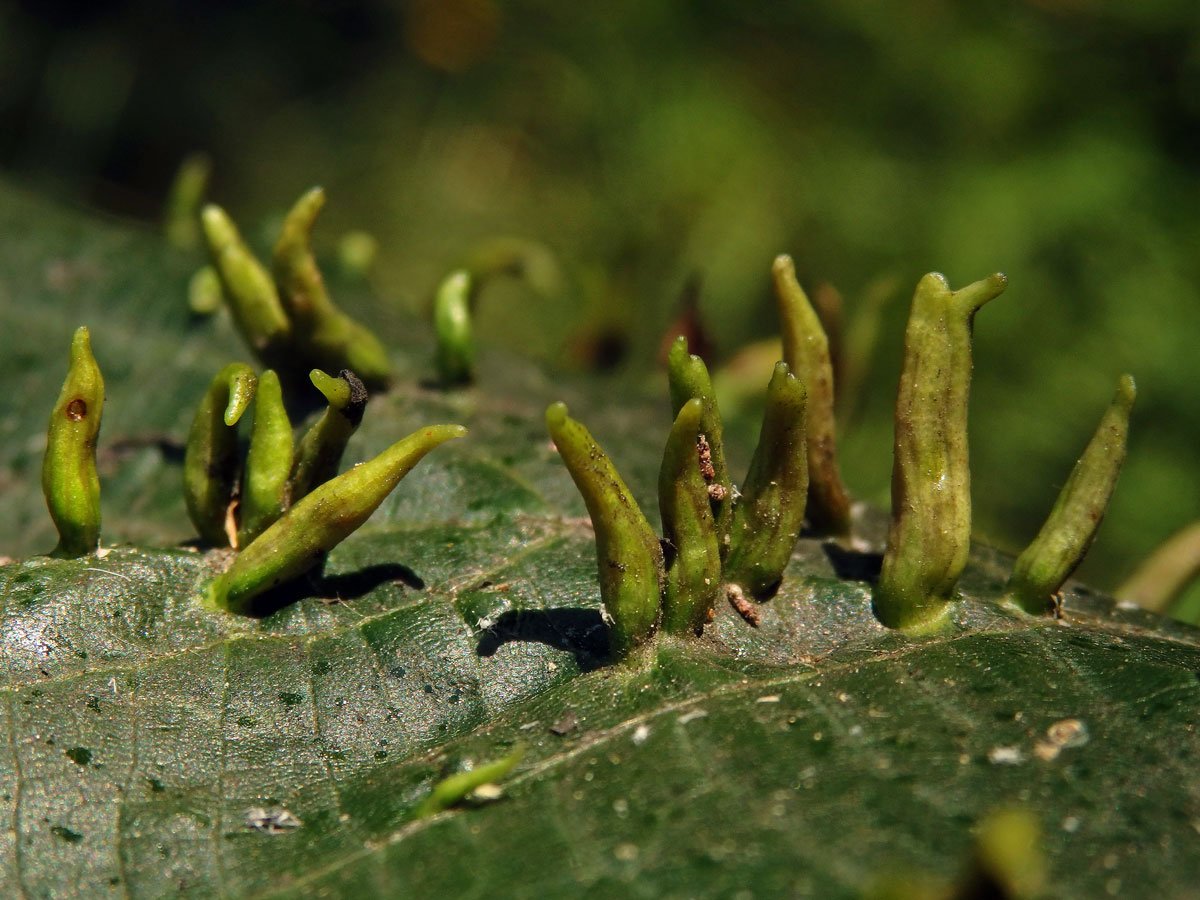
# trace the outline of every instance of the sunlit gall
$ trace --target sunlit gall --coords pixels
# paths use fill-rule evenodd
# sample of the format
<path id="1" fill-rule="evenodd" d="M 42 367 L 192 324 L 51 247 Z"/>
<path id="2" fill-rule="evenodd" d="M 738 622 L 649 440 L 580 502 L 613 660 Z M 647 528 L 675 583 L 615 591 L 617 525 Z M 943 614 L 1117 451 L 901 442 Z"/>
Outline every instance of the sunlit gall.
<path id="1" fill-rule="evenodd" d="M 686 338 L 680 336 L 672 345 L 668 355 L 668 378 L 672 413 L 675 417 L 690 399 L 700 399 L 702 404 L 699 430 L 705 437 L 708 449 L 707 460 L 710 474 L 706 477 L 711 500 L 720 555 L 723 560 L 729 550 L 729 533 L 732 515 L 732 486 L 724 452 L 723 437 L 723 424 L 707 367 L 700 357 L 689 353 Z"/>
<path id="2" fill-rule="evenodd" d="M 311 249 L 311 234 L 315 220 L 324 205 L 325 195 L 322 188 L 316 187 L 302 195 L 288 214 L 273 253 L 272 268 L 280 299 L 293 328 L 293 343 L 306 364 L 333 371 L 350 369 L 369 386 L 382 387 L 391 379 L 391 365 L 383 346 L 374 334 L 334 305 Z"/>
<path id="3" fill-rule="evenodd" d="M 293 462 L 293 440 L 292 427 L 284 405 L 279 378 L 273 370 L 267 370 L 259 377 L 254 407 L 254 415 L 238 511 L 239 528 L 238 535 L 239 546 L 244 546 L 253 540 L 280 516 L 290 502 L 289 479 Z"/>
<path id="4" fill-rule="evenodd" d="M 81 326 L 75 332 L 71 344 L 69 370 L 50 418 L 42 470 L 42 486 L 48 509 L 59 534 L 59 541 L 53 555 L 65 557 L 78 557 L 93 552 L 98 547 L 101 525 L 100 486 L 96 466 L 96 442 L 100 426 L 104 397 L 103 378 L 91 351 L 89 330 Z"/>
<path id="5" fill-rule="evenodd" d="M 1124 375 L 1114 398 L 1060 493 L 1045 523 L 1033 541 L 1017 559 L 1006 589 L 1006 598 L 1031 614 L 1045 613 L 1053 607 L 1052 599 L 1082 560 L 1093 541 L 1102 521 L 1124 460 L 1130 413 L 1136 396 L 1136 389 L 1132 376 Z"/>
<path id="6" fill-rule="evenodd" d="M 916 288 L 906 330 L 904 357 L 896 406 L 891 523 L 882 572 L 873 597 L 877 616 L 888 627 L 915 629 L 934 626 L 945 615 L 968 556 L 971 530 L 970 478 L 967 429 L 968 400 L 971 371 L 971 338 L 974 315 L 986 303 L 1002 293 L 1008 281 L 999 273 L 952 292 L 943 276 L 935 273 L 924 276 Z"/>
<path id="7" fill-rule="evenodd" d="M 409 471 L 428 453 L 446 441 L 464 435 L 467 429 L 457 425 L 437 425 L 421 429 L 393 445 L 378 456 L 324 483 L 300 500 L 238 554 L 229 570 L 212 581 L 205 597 L 209 606 L 237 613 L 253 612 L 252 601 L 260 594 L 295 578 L 322 562 L 329 551 L 363 524 Z"/>
<path id="8" fill-rule="evenodd" d="M 758 443 L 737 503 L 734 509 L 730 552 L 725 565 L 725 580 L 738 585 L 754 596 L 763 597 L 772 593 L 779 584 L 803 527 L 809 484 L 808 456 L 806 442 L 806 390 L 783 361 L 776 366 L 768 388 L 767 403 Z"/>
<path id="9" fill-rule="evenodd" d="M 773 263 L 772 272 L 781 321 L 784 360 L 807 389 L 807 444 L 809 480 L 808 488 L 807 515 L 814 533 L 847 536 L 851 530 L 850 501 L 837 465 L 833 372 L 827 336 L 815 311 L 797 280 L 792 258 L 781 254 Z"/>
<path id="10" fill-rule="evenodd" d="M 309 429 L 296 447 L 287 491 L 293 503 L 335 475 L 348 441 L 361 422 L 368 398 L 367 389 L 352 371 L 344 370 L 335 378 L 317 368 L 310 373 L 310 380 L 325 397 L 328 405 L 321 417 Z"/>
<path id="11" fill-rule="evenodd" d="M 257 355 L 270 365 L 289 361 L 286 349 L 291 337 L 291 326 L 270 276 L 243 241 L 237 227 L 221 207 L 209 203 L 201 212 L 201 222 L 211 260 L 221 282 L 223 295 L 229 304 L 233 318 L 244 338 Z"/>
<path id="12" fill-rule="evenodd" d="M 664 576 L 661 545 L 616 469 L 585 427 L 568 416 L 565 403 L 551 404 L 546 413 L 547 427 L 563 461 L 583 498 L 594 526 L 601 597 L 609 619 L 611 649 L 615 658 L 622 659 L 651 638 L 657 626 Z"/>
<path id="13" fill-rule="evenodd" d="M 708 444 L 700 428 L 704 401 L 694 398 L 684 404 L 677 415 L 666 444 L 658 482 L 659 507 L 662 521 L 666 579 L 663 601 L 662 627 L 668 634 L 699 633 L 709 618 L 721 586 L 721 563 L 709 489 L 712 473 Z"/>
<path id="14" fill-rule="evenodd" d="M 439 379 L 444 385 L 456 385 L 469 383 L 473 377 L 475 351 L 472 333 L 470 303 L 473 284 L 471 276 L 464 270 L 458 270 L 446 277 L 439 286 L 434 301 L 434 324 L 436 339 L 435 362 Z"/>
<path id="15" fill-rule="evenodd" d="M 237 533 L 231 534 L 231 511 L 238 467 L 237 436 L 234 427 L 254 398 L 257 381 L 252 369 L 244 363 L 230 363 L 215 376 L 196 410 L 186 445 L 183 474 L 185 502 L 191 520 L 203 541 L 216 546 L 232 545 Z"/>

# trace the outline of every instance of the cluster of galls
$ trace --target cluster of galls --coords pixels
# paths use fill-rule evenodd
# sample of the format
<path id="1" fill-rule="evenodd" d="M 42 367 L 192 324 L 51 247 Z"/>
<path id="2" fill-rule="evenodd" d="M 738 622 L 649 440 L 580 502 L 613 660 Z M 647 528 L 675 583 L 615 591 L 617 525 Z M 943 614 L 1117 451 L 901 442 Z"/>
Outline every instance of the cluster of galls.
<path id="1" fill-rule="evenodd" d="M 409 470 L 434 447 L 466 432 L 460 425 L 438 425 L 418 430 L 374 459 L 335 476 L 346 444 L 362 417 L 367 384 L 385 385 L 391 374 L 386 352 L 372 334 L 333 305 L 311 252 L 309 236 L 324 195 L 318 188 L 304 194 L 286 218 L 269 274 L 242 241 L 230 218 L 217 206 L 207 205 L 198 216 L 213 264 L 201 278 L 226 301 L 244 338 L 267 368 L 260 377 L 246 364 L 232 363 L 215 377 L 194 418 L 183 468 L 188 512 L 204 542 L 237 550 L 232 566 L 210 583 L 205 597 L 214 607 L 245 613 L 257 595 L 310 569 L 369 516 Z M 723 594 L 753 623 L 756 605 L 775 593 L 806 521 L 810 534 L 847 540 L 851 531 L 850 503 L 836 464 L 833 380 L 827 337 L 786 255 L 772 267 L 783 330 L 783 357 L 770 378 L 759 442 L 741 487 L 732 484 L 723 449 L 721 417 L 707 368 L 680 337 L 671 349 L 668 367 L 673 420 L 657 484 L 663 536 L 656 535 L 614 467 L 590 434 L 559 402 L 546 410 L 547 427 L 587 506 L 595 528 L 601 594 L 616 658 L 626 658 L 660 629 L 676 636 L 700 632 Z M 911 630 L 936 626 L 946 615 L 968 555 L 971 521 L 967 435 L 972 323 L 976 311 L 1006 288 L 1001 274 L 952 292 L 941 275 L 930 274 L 919 281 L 909 316 L 896 414 L 891 527 L 873 605 L 884 625 Z M 1005 597 L 1028 613 L 1043 614 L 1094 538 L 1122 463 L 1134 385 L 1127 375 L 1038 536 L 1016 562 Z M 71 346 L 71 369 L 52 417 L 42 483 L 60 538 L 57 554 L 78 557 L 98 547 L 100 514 L 95 448 L 103 399 L 103 380 L 91 354 L 87 330 L 80 327 Z M 470 381 L 473 364 L 470 330 L 471 275 L 461 271 L 444 281 L 435 304 L 438 366 L 445 384 Z M 292 382 L 309 368 L 328 408 L 296 445 L 277 369 Z M 254 411 L 248 453 L 241 459 L 234 427 L 253 401 Z"/>
<path id="2" fill-rule="evenodd" d="M 289 214 L 274 252 L 272 277 L 244 244 L 231 220 L 218 206 L 205 206 L 199 218 L 213 265 L 202 278 L 212 278 L 247 343 L 268 367 L 260 377 L 245 363 L 231 363 L 217 374 L 198 406 L 189 434 L 184 461 L 184 495 L 189 516 L 204 543 L 238 551 L 230 567 L 208 584 L 204 599 L 214 608 L 248 613 L 256 596 L 318 566 L 331 549 L 364 523 L 396 485 L 430 450 L 467 431 L 459 425 L 433 425 L 414 432 L 373 459 L 336 475 L 346 444 L 362 418 L 367 399 L 366 383 L 384 385 L 391 375 L 386 352 L 371 333 L 332 304 L 310 249 L 311 227 L 324 199 L 319 188 L 304 194 Z M 103 381 L 91 351 L 87 328 L 79 328 L 72 345 L 70 371 L 51 419 L 43 473 L 44 493 L 61 538 L 55 554 L 74 558 L 97 550 L 100 534 L 100 487 L 94 460 L 103 402 Z M 328 402 L 323 414 L 296 444 L 277 368 L 292 382 L 311 367 L 308 377 Z M 254 409 L 248 452 L 241 458 L 235 426 L 253 403 Z M 341 371 L 336 378 L 322 370 Z"/>
<path id="3" fill-rule="evenodd" d="M 851 535 L 850 504 L 835 462 L 832 371 L 826 335 L 786 256 L 780 256 L 772 269 L 783 328 L 783 356 L 770 380 L 761 434 L 747 477 L 739 491 L 730 484 L 722 450 L 721 420 L 705 366 L 680 337 L 670 353 L 669 374 L 675 421 L 668 438 L 658 485 L 663 534 L 661 545 L 610 462 L 582 425 L 568 418 L 562 403 L 549 407 L 546 423 L 585 501 L 595 526 L 601 590 L 618 657 L 648 642 L 659 628 L 674 635 L 700 631 L 723 592 L 752 625 L 758 616 L 747 595 L 765 601 L 776 591 L 807 516 L 809 534 L 844 539 Z M 920 280 L 912 303 L 896 409 L 891 528 L 873 603 L 876 615 L 886 626 L 915 631 L 936 627 L 948 613 L 969 552 L 971 517 L 967 430 L 972 322 L 979 308 L 1005 290 L 1006 278 L 998 274 L 953 292 L 939 273 Z M 1123 375 L 1116 396 L 1038 535 L 1016 562 L 1005 593 L 1006 602 L 1032 615 L 1054 610 L 1057 593 L 1090 546 L 1105 511 L 1124 457 L 1129 415 L 1135 394 L 1133 379 Z"/>

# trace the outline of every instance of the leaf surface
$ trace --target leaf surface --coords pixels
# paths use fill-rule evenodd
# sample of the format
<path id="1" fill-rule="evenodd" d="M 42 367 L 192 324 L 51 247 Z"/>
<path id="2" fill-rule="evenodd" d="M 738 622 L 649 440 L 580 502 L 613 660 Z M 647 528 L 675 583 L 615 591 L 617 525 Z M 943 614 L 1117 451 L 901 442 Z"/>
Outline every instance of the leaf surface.
<path id="1" fill-rule="evenodd" d="M 995 606 L 1009 561 L 983 549 L 975 551 L 950 630 L 918 641 L 881 628 L 871 615 L 868 575 L 878 558 L 803 541 L 757 630 L 723 604 L 701 641 L 662 641 L 638 666 L 610 666 L 585 511 L 540 424 L 546 402 L 562 397 L 584 418 L 647 506 L 669 420 L 666 399 L 643 399 L 643 386 L 557 382 L 511 357 L 483 355 L 480 388 L 444 394 L 421 385 L 433 355 L 427 328 L 390 313 L 385 302 L 353 296 L 402 364 L 401 385 L 373 401 L 346 457 L 362 460 L 423 423 L 459 420 L 472 434 L 428 457 L 356 535 L 332 552 L 323 576 L 300 584 L 277 613 L 255 621 L 200 609 L 197 590 L 221 560 L 188 547 L 176 448 L 211 373 L 245 353 L 227 321 L 190 321 L 183 297 L 191 260 L 171 255 L 155 237 L 64 213 L 7 188 L 0 212 L 0 325 L 13 336 L 0 364 L 9 386 L 0 417 L 4 509 L 0 547 L 25 559 L 0 568 L 0 896 L 241 898 L 855 896 L 876 873 L 900 866 L 952 879 L 969 853 L 972 824 L 996 806 L 1023 802 L 1040 818 L 1054 897 L 1185 896 L 1200 879 L 1200 784 L 1195 777 L 1200 656 L 1196 630 L 1126 610 L 1075 585 L 1063 621 L 1021 619 Z M 36 482 L 46 416 L 65 371 L 67 340 L 76 324 L 88 324 L 109 391 L 101 437 L 106 542 L 124 541 L 103 557 L 60 561 L 32 554 L 54 545 Z M 507 755 L 518 742 L 527 749 L 499 800 L 416 819 L 414 809 L 447 774 Z M 1074 742 L 1047 751 L 1047 729 L 1069 718 L 1084 723 Z M 867 516 L 861 529 L 878 551 L 881 523 Z"/>

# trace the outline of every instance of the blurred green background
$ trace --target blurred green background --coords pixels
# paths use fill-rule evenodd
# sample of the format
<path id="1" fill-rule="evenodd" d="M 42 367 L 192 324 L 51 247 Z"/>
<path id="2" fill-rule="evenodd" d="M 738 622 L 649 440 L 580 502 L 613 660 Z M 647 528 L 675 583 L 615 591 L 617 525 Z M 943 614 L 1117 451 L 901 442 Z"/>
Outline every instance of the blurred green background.
<path id="1" fill-rule="evenodd" d="M 775 253 L 790 252 L 806 286 L 835 285 L 851 318 L 868 296 L 889 297 L 864 396 L 843 438 L 843 469 L 857 496 L 884 505 L 890 472 L 890 419 L 908 294 L 922 272 L 942 270 L 955 288 L 998 269 L 1010 275 L 1010 289 L 977 317 L 972 443 L 977 533 L 1002 548 L 1017 549 L 1033 535 L 1124 371 L 1136 375 L 1140 393 L 1127 467 L 1103 532 L 1082 574 L 1111 589 L 1157 544 L 1200 514 L 1200 405 L 1195 398 L 1200 350 L 1200 5 L 1191 0 L 1033 0 L 965 4 L 939 0 L 748 3 L 615 1 L 588 6 L 536 0 L 438 0 L 240 4 L 205 2 L 0 5 L 0 158 L 6 177 L 76 204 L 155 224 L 174 169 L 187 152 L 204 149 L 216 163 L 211 196 L 245 222 L 269 222 L 305 188 L 322 182 L 331 198 L 318 235 L 330 245 L 348 228 L 368 228 L 381 242 L 373 285 L 390 303 L 421 312 L 440 276 L 486 239 L 512 234 L 543 243 L 559 262 L 562 283 L 547 293 L 509 282 L 490 290 L 480 313 L 486 342 L 540 355 L 548 366 L 579 369 L 602 359 L 626 372 L 652 369 L 688 276 L 701 277 L 700 307 L 718 365 L 776 328 L 767 272 Z"/>

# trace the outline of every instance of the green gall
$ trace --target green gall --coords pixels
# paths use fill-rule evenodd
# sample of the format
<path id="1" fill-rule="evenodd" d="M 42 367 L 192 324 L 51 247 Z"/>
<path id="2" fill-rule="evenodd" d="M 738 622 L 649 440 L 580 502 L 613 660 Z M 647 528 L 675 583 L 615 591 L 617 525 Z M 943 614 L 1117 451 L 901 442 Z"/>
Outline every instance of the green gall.
<path id="1" fill-rule="evenodd" d="M 434 323 L 436 338 L 435 362 L 439 378 L 444 385 L 468 384 L 473 378 L 475 351 L 472 335 L 470 302 L 473 288 L 472 278 L 466 270 L 458 270 L 446 277 L 439 286 L 434 300 Z"/>
<path id="2" fill-rule="evenodd" d="M 899 279 L 894 276 L 886 276 L 875 279 L 867 285 L 846 327 L 835 387 L 836 412 L 840 420 L 845 423 L 855 418 L 867 395 L 865 387 L 887 307 L 899 296 Z"/>
<path id="3" fill-rule="evenodd" d="M 358 465 L 321 485 L 295 504 L 238 554 L 229 570 L 214 579 L 207 590 L 206 601 L 209 606 L 235 613 L 247 614 L 253 611 L 252 602 L 258 595 L 295 578 L 322 562 L 329 551 L 363 524 L 409 471 L 428 453 L 446 441 L 464 435 L 467 429 L 457 425 L 439 425 L 423 428 L 398 442 L 373 459 Z"/>
<path id="4" fill-rule="evenodd" d="M 371 233 L 361 230 L 353 230 L 345 233 L 339 240 L 337 246 L 337 258 L 342 271 L 345 276 L 358 279 L 366 279 L 374 265 L 379 252 L 379 242 Z"/>
<path id="5" fill-rule="evenodd" d="M 192 250 L 199 244 L 200 232 L 198 217 L 207 190 L 212 168 L 211 159 L 204 153 L 194 153 L 183 159 L 170 188 L 164 214 L 164 228 L 167 240 L 173 246 L 181 250 Z"/>
<path id="6" fill-rule="evenodd" d="M 224 299 L 219 276 L 215 268 L 209 264 L 198 269 L 189 280 L 188 287 L 188 303 L 189 309 L 195 316 L 208 316 L 216 313 L 220 308 Z"/>
<path id="7" fill-rule="evenodd" d="M 456 774 L 443 779 L 434 786 L 430 794 L 416 808 L 414 817 L 418 819 L 425 818 L 441 812 L 461 802 L 480 787 L 495 782 L 504 777 L 518 764 L 523 756 L 524 748 L 519 745 L 509 755 L 501 759 L 479 765 L 468 771 Z"/>
<path id="8" fill-rule="evenodd" d="M 888 627 L 912 629 L 934 626 L 946 612 L 968 556 L 971 530 L 970 480 L 967 429 L 968 400 L 971 371 L 971 338 L 974 316 L 983 305 L 1003 292 L 1008 281 L 999 273 L 952 292 L 943 276 L 934 272 L 922 277 L 916 288 L 906 329 L 904 356 L 896 405 L 891 523 L 880 577 L 874 596 L 875 614 Z"/>
<path id="9" fill-rule="evenodd" d="M 562 274 L 552 251 L 544 244 L 525 238 L 508 235 L 490 237 L 475 245 L 467 256 L 463 267 L 477 284 L 481 285 L 503 276 L 518 278 L 543 297 L 554 297 L 562 292 Z"/>
<path id="10" fill-rule="evenodd" d="M 663 596 L 662 628 L 669 634 L 699 633 L 711 616 L 722 582 L 718 541 L 705 472 L 711 472 L 710 447 L 700 425 L 703 414 L 703 401 L 694 397 L 684 404 L 677 415 L 666 444 L 658 481 L 659 508 L 662 521 L 666 584 Z"/>
<path id="11" fill-rule="evenodd" d="M 809 491 L 809 458 L 806 439 L 807 399 L 805 387 L 791 372 L 788 364 L 781 362 L 776 365 L 768 388 L 766 408 L 758 442 L 739 498 L 734 508 L 731 548 L 725 567 L 726 580 L 761 598 L 770 595 L 777 588 L 802 530 Z"/>
<path id="12" fill-rule="evenodd" d="M 966 877 L 953 896 L 965 898 L 998 898 L 1010 900 L 1024 900 L 1042 896 L 1046 878 L 1046 867 L 1042 847 L 1044 839 L 1036 816 L 1029 809 L 1014 807 L 996 810 L 988 814 L 976 827 L 974 862 Z"/>
<path id="13" fill-rule="evenodd" d="M 236 535 L 231 514 L 238 467 L 237 436 L 234 427 L 254 398 L 257 381 L 252 369 L 244 363 L 230 363 L 216 375 L 198 406 L 187 440 L 183 470 L 185 503 L 191 520 L 202 540 L 217 547 L 236 544 Z"/>
<path id="14" fill-rule="evenodd" d="M 600 591 L 606 615 L 610 622 L 611 652 L 616 659 L 623 659 L 651 638 L 657 625 L 664 578 L 663 557 L 661 545 L 616 469 L 584 425 L 568 417 L 566 405 L 560 402 L 551 405 L 546 411 L 546 425 L 563 461 L 585 502 L 595 533 Z"/>
<path id="15" fill-rule="evenodd" d="M 391 365 L 384 347 L 372 333 L 333 304 L 311 249 L 311 235 L 314 223 L 325 202 L 324 190 L 318 187 L 305 193 L 288 213 L 274 249 L 272 267 L 280 298 L 292 326 L 294 348 L 305 362 L 329 370 L 351 369 L 368 385 L 382 387 L 391 379 Z"/>
<path id="16" fill-rule="evenodd" d="M 851 528 L 850 502 L 837 465 L 833 373 L 828 340 L 819 318 L 798 282 L 791 256 L 781 255 L 774 260 L 772 272 L 781 322 L 783 342 L 783 358 L 795 375 L 807 388 L 807 445 L 809 475 L 807 515 L 814 533 L 848 536 Z"/>
<path id="17" fill-rule="evenodd" d="M 1172 610 L 1172 606 L 1185 590 L 1200 574 L 1200 521 L 1190 524 L 1175 534 L 1152 553 L 1114 593 L 1119 600 L 1136 604 L 1152 611 L 1179 616 L 1179 609 Z"/>
<path id="18" fill-rule="evenodd" d="M 318 421 L 311 426 L 297 446 L 289 479 L 288 493 L 293 503 L 336 474 L 347 443 L 362 419 L 368 398 L 367 389 L 352 371 L 344 370 L 335 378 L 315 368 L 310 374 L 311 381 L 326 398 L 328 406 Z"/>
<path id="19" fill-rule="evenodd" d="M 729 537 L 732 515 L 732 487 L 723 447 L 723 424 L 710 377 L 706 365 L 698 355 L 689 354 L 687 339 L 681 335 L 673 342 L 668 355 L 668 377 L 672 415 L 677 415 L 686 402 L 694 398 L 703 401 L 700 430 L 705 436 L 709 449 L 710 466 L 706 468 L 705 476 L 713 511 L 720 555 L 723 560 L 729 551 Z"/>
<path id="20" fill-rule="evenodd" d="M 1130 412 L 1136 396 L 1136 389 L 1132 376 L 1124 375 L 1120 380 L 1116 395 L 1061 491 L 1046 521 L 1036 537 L 1017 559 L 1006 589 L 1006 599 L 1033 615 L 1054 610 L 1053 598 L 1087 553 L 1101 524 L 1125 457 Z"/>
<path id="21" fill-rule="evenodd" d="M 280 381 L 274 370 L 266 370 L 258 380 L 251 434 L 238 510 L 238 546 L 244 546 L 253 540 L 282 514 L 289 503 L 289 479 L 293 462 L 293 440 L 292 427 L 284 405 Z"/>
<path id="22" fill-rule="evenodd" d="M 89 330 L 80 326 L 75 332 L 71 343 L 69 370 L 50 418 L 42 470 L 42 486 L 48 509 L 59 535 L 59 542 L 52 555 L 71 558 L 87 555 L 96 550 L 99 543 L 101 520 L 100 487 L 96 466 L 96 447 L 104 399 L 104 381 L 91 351 Z"/>
<path id="23" fill-rule="evenodd" d="M 246 245 L 232 220 L 219 205 L 209 204 L 201 212 L 201 222 L 212 263 L 220 279 L 223 295 L 228 302 L 237 327 L 253 351 L 269 365 L 290 361 L 287 347 L 291 337 L 291 325 L 269 274 Z"/>

